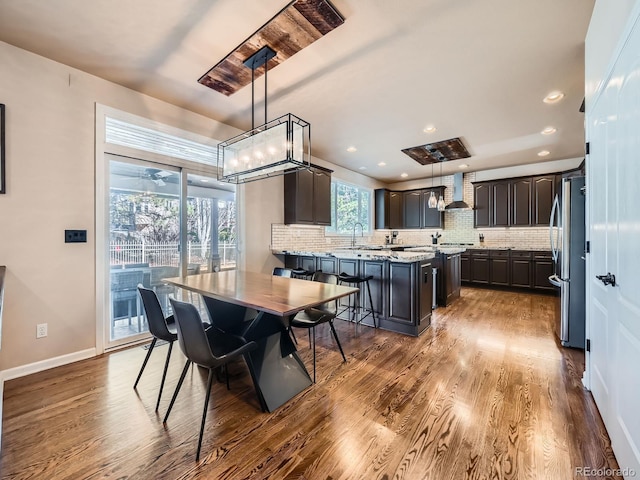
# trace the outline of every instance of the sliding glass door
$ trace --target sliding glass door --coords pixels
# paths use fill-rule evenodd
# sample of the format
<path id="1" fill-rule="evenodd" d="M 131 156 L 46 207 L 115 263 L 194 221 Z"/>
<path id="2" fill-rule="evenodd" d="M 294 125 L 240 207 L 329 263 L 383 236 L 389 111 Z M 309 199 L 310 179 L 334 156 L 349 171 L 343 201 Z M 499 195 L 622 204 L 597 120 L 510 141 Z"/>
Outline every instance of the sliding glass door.
<path id="1" fill-rule="evenodd" d="M 155 291 L 165 312 L 169 309 L 168 297 L 175 289 L 163 282 L 163 278 L 178 276 L 180 272 L 180 171 L 175 168 L 142 162 L 123 162 L 111 160 L 110 164 L 109 201 L 109 294 L 108 339 L 110 343 L 123 343 L 148 335 L 148 327 L 137 290 L 139 284 Z"/>

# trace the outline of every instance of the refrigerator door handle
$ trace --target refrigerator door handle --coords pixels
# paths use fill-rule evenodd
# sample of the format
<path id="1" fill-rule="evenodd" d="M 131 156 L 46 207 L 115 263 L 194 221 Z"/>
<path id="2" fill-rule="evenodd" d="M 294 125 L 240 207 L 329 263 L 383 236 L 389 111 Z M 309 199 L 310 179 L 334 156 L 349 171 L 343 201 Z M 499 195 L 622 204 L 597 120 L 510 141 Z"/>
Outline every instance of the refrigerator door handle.
<path id="1" fill-rule="evenodd" d="M 559 276 L 555 274 L 553 275 L 548 277 L 549 282 L 553 285 L 557 287 L 562 287 L 562 281 Z"/>
<path id="2" fill-rule="evenodd" d="M 554 200 L 550 217 L 549 232 L 550 241 L 550 245 L 554 262 L 557 263 L 558 259 L 558 248 L 557 242 L 554 242 L 554 228 L 556 221 L 556 217 L 559 211 L 559 200 L 557 194 L 554 199 Z"/>

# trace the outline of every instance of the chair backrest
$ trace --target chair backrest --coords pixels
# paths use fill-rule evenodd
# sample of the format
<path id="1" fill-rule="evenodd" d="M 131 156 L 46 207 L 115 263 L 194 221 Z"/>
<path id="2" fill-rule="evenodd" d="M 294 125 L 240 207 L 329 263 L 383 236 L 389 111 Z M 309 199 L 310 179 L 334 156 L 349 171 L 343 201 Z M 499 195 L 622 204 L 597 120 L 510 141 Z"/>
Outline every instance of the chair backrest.
<path id="1" fill-rule="evenodd" d="M 161 280 L 164 278 L 176 277 L 179 276 L 179 268 L 174 266 L 159 266 L 155 267 L 151 267 L 150 272 L 151 275 L 150 278 L 151 285 L 153 286 L 166 283 Z"/>
<path id="2" fill-rule="evenodd" d="M 200 316 L 196 308 L 191 304 L 182 302 L 169 298 L 173 309 L 177 327 L 177 333 L 179 345 L 184 355 L 191 361 L 199 365 L 210 367 L 215 367 L 220 364 L 212 353 L 207 336 Z"/>
<path id="3" fill-rule="evenodd" d="M 156 293 L 153 290 L 145 288 L 141 285 L 138 285 L 138 291 L 141 297 L 144 309 L 148 322 L 150 331 L 153 336 L 159 339 L 167 341 L 171 341 L 175 340 L 174 335 L 168 330 L 166 320 Z"/>
<path id="4" fill-rule="evenodd" d="M 111 272 L 111 291 L 135 290 L 138 284 L 142 283 L 144 275 L 142 271 L 130 270 L 117 270 Z"/>
<path id="5" fill-rule="evenodd" d="M 312 277 L 312 281 L 335 285 L 339 284 L 338 283 L 338 277 L 337 275 L 320 272 L 315 272 Z M 325 311 L 332 314 L 337 314 L 337 299 L 320 305 L 315 307 L 316 309 Z"/>
<path id="6" fill-rule="evenodd" d="M 279 267 L 275 267 L 273 270 L 273 275 L 276 276 L 286 277 L 291 278 L 292 276 L 292 270 L 290 269 Z"/>

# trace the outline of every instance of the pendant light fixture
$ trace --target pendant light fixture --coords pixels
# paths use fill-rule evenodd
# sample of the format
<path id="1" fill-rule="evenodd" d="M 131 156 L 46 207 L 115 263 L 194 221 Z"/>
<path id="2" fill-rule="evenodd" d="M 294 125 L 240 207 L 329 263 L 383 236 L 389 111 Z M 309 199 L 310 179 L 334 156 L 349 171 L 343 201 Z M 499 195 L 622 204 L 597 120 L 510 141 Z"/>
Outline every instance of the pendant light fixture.
<path id="1" fill-rule="evenodd" d="M 438 200 L 437 205 L 437 210 L 443 212 L 441 211 L 445 211 L 445 207 L 446 207 L 442 193 L 441 193 Z M 440 158 L 440 181 L 442 184 L 442 163 L 444 159 L 445 158 Z"/>
<path id="2" fill-rule="evenodd" d="M 310 124 L 290 113 L 267 122 L 267 81 L 268 61 L 277 55 L 275 51 L 268 46 L 264 46 L 245 61 L 244 65 L 251 69 L 252 103 L 252 129 L 226 141 L 218 144 L 218 180 L 230 183 L 239 184 L 285 174 L 294 170 L 310 168 Z M 254 111 L 254 84 L 255 70 L 264 66 L 265 91 L 264 98 L 264 124 L 256 127 Z"/>
<path id="3" fill-rule="evenodd" d="M 433 190 L 433 175 L 434 171 L 433 162 L 431 164 L 432 168 L 431 181 L 431 190 L 430 195 L 428 201 L 428 208 L 432 208 L 430 209 L 436 208 L 438 203 L 437 199 Z"/>

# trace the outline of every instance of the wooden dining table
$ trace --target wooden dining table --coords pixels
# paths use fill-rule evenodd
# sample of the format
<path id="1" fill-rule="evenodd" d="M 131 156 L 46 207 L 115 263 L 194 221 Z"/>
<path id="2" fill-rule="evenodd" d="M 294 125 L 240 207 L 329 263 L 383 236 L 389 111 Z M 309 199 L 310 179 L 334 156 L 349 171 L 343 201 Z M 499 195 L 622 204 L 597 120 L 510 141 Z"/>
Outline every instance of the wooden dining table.
<path id="1" fill-rule="evenodd" d="M 221 272 L 192 275 L 184 277 L 165 278 L 166 282 L 189 291 L 209 297 L 220 303 L 220 311 L 230 311 L 227 307 L 231 304 L 241 308 L 232 309 L 237 322 L 243 322 L 247 316 L 247 308 L 258 312 L 252 321 L 244 336 L 247 341 L 255 341 L 259 347 L 251 353 L 251 374 L 266 409 L 271 412 L 311 385 L 312 381 L 310 376 L 298 355 L 294 344 L 287 333 L 288 318 L 301 311 L 358 292 L 357 288 L 238 270 L 230 270 Z"/>

